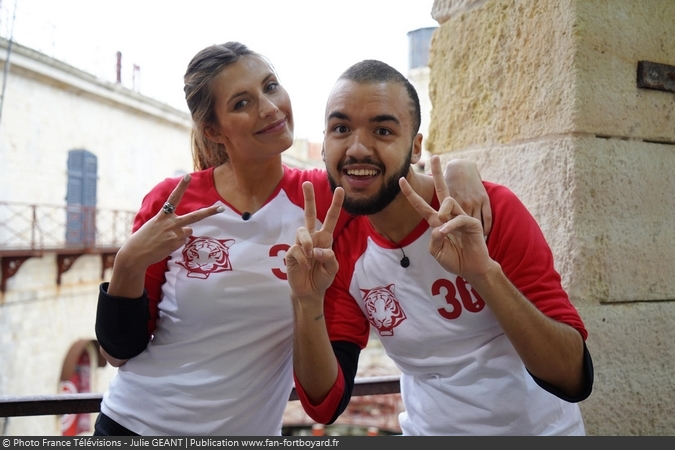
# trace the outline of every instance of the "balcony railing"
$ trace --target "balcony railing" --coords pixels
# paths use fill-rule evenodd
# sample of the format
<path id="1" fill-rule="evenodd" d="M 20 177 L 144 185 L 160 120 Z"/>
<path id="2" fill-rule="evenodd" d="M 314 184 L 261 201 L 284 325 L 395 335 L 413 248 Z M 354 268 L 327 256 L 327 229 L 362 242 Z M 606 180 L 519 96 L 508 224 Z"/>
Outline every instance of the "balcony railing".
<path id="1" fill-rule="evenodd" d="M 103 261 L 102 272 L 111 267 L 115 255 L 119 248 L 131 233 L 135 211 L 111 210 L 79 205 L 50 205 L 0 201 L 0 257 L 2 268 L 0 291 L 5 292 L 7 280 L 17 272 L 23 262 L 32 257 L 40 257 L 49 252 L 57 254 L 57 265 L 56 284 L 60 284 L 62 274 L 69 269 L 75 259 L 84 254 L 100 254 Z"/>
<path id="2" fill-rule="evenodd" d="M 131 233 L 135 211 L 109 210 L 81 206 L 77 207 L 45 205 L 0 201 L 0 260 L 2 264 L 1 291 L 5 291 L 7 279 L 14 275 L 25 260 L 32 257 L 40 257 L 49 252 L 56 253 L 58 266 L 57 285 L 62 275 L 77 257 L 83 254 L 100 254 L 103 258 L 103 270 L 112 267 L 112 262 L 118 249 Z M 93 413 L 99 412 L 102 394 L 90 393 L 7 397 L 0 397 L 0 417 L 55 415 Z M 353 396 L 358 397 L 400 393 L 399 376 L 362 377 L 355 381 Z M 289 397 L 289 401 L 298 400 L 295 388 Z M 81 227 L 69 225 L 74 215 Z"/>
<path id="3" fill-rule="evenodd" d="M 31 250 L 37 252 L 70 248 L 92 248 L 119 247 L 130 234 L 135 212 L 126 210 L 111 210 L 79 205 L 50 205 L 0 201 L 0 252 Z"/>
<path id="4" fill-rule="evenodd" d="M 0 417 L 32 416 L 95 413 L 100 411 L 100 405 L 102 398 L 102 394 L 81 394 L 65 394 L 38 396 L 0 397 Z M 392 376 L 366 377 L 356 379 L 353 391 L 353 397 L 375 395 L 396 394 L 400 393 L 399 375 Z M 294 388 L 288 401 L 299 400 Z"/>

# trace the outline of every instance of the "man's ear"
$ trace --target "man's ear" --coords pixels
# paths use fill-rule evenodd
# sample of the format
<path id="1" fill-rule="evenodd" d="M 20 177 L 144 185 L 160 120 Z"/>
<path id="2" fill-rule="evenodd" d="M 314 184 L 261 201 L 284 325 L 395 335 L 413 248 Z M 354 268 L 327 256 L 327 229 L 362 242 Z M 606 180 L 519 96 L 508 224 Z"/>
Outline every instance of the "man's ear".
<path id="1" fill-rule="evenodd" d="M 325 144 L 326 143 L 322 144 L 321 155 L 322 160 L 325 164 L 326 160 L 325 155 Z"/>
<path id="2" fill-rule="evenodd" d="M 422 154 L 422 144 L 423 136 L 421 133 L 417 133 L 413 140 L 412 147 L 411 160 L 411 164 L 415 164 L 421 160 Z"/>

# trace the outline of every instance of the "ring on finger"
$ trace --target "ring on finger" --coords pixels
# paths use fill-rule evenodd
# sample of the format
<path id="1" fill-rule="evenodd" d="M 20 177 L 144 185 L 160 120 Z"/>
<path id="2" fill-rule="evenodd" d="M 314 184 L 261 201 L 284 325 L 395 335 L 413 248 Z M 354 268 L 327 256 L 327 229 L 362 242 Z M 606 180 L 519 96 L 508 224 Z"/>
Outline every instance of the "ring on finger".
<path id="1" fill-rule="evenodd" d="M 176 206 L 167 201 L 163 206 L 162 209 L 165 214 L 171 214 L 175 212 Z"/>

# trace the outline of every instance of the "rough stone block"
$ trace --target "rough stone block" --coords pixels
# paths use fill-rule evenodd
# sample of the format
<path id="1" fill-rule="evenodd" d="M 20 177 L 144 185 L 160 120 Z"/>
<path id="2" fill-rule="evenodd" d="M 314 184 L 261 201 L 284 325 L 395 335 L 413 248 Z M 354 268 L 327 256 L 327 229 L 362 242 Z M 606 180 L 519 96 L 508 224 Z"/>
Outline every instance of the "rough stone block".
<path id="1" fill-rule="evenodd" d="M 428 147 L 432 153 L 485 145 L 499 144 L 573 132 L 576 107 L 574 82 L 575 66 L 573 30 L 575 18 L 570 0 L 557 2 L 492 0 L 468 12 L 451 17 L 435 31 L 430 49 L 430 97 L 433 105 Z"/>
<path id="2" fill-rule="evenodd" d="M 625 137 L 675 143 L 675 93 L 637 88 L 637 65 L 640 60 L 675 65 L 675 3 L 671 0 L 652 0 L 647 2 L 626 0 L 619 1 L 581 0 L 576 2 L 576 16 L 574 32 L 576 55 L 576 90 L 575 99 L 578 104 L 575 131 L 615 137 Z"/>
<path id="3" fill-rule="evenodd" d="M 675 299 L 675 229 L 672 225 L 675 221 L 675 175 L 671 172 L 675 164 L 674 146 L 636 141 L 569 136 L 526 143 L 462 151 L 442 155 L 443 162 L 456 157 L 471 159 L 478 164 L 484 179 L 506 185 L 517 194 L 539 223 L 555 255 L 557 268 L 561 274 L 564 284 L 575 304 L 670 300 Z"/>
<path id="4" fill-rule="evenodd" d="M 675 389 L 675 379 L 672 375 L 675 371 L 675 330 L 672 325 L 675 320 L 675 303 L 671 302 L 653 303 L 629 303 L 610 305 L 589 305 L 580 307 L 579 311 L 589 333 L 587 345 L 594 361 L 595 377 L 594 389 L 590 397 L 580 404 L 588 436 L 672 436 L 675 425 L 675 404 L 672 400 Z"/>
<path id="5" fill-rule="evenodd" d="M 671 143 L 675 142 L 675 95 L 667 92 L 637 88 L 637 63 L 643 60 L 675 65 L 675 34 L 673 30 L 675 2 L 668 0 L 655 0 L 650 2 L 581 0 L 566 0 L 558 2 L 492 0 L 485 2 L 437 1 L 434 6 L 435 18 L 444 20 L 434 34 L 430 57 L 430 97 L 433 105 L 428 147 L 431 153 L 478 146 L 530 140 L 552 135 L 579 133 Z"/>

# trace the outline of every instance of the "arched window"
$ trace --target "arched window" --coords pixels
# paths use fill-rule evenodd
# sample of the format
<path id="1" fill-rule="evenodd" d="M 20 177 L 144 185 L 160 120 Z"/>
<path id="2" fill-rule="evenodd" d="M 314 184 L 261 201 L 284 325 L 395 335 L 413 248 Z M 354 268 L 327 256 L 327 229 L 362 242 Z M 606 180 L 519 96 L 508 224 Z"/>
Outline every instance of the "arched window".
<path id="1" fill-rule="evenodd" d="M 68 168 L 67 207 L 66 244 L 89 247 L 94 246 L 96 237 L 96 226 L 95 222 L 96 212 L 97 184 L 97 157 L 92 153 L 86 150 L 77 149 L 69 151 L 67 164 Z"/>
<path id="2" fill-rule="evenodd" d="M 93 381 L 93 376 L 96 367 L 103 367 L 106 363 L 105 359 L 100 355 L 98 342 L 94 340 L 79 340 L 72 345 L 67 354 L 63 364 L 59 389 L 59 393 L 70 394 L 91 392 Z M 91 414 L 87 413 L 80 414 L 68 414 L 60 416 L 60 427 L 62 436 L 73 436 L 90 433 L 93 429 L 92 425 Z"/>

